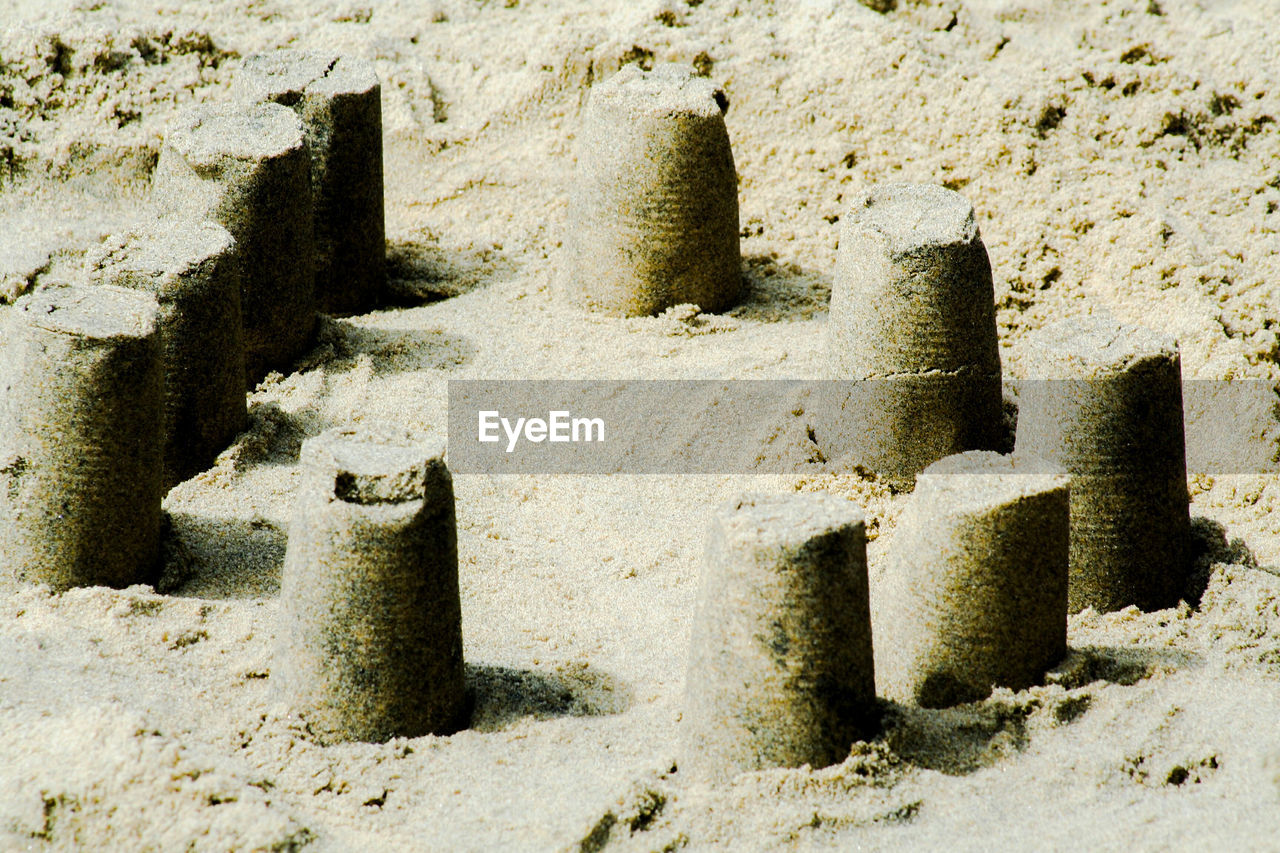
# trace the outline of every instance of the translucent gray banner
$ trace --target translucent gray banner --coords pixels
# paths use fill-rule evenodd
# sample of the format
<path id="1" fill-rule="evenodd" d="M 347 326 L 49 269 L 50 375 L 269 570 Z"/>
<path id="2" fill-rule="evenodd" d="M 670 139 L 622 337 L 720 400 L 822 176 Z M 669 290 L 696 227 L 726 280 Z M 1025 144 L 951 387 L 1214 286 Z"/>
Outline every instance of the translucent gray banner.
<path id="1" fill-rule="evenodd" d="M 448 451 L 451 470 L 461 474 L 773 474 L 802 472 L 827 464 L 887 471 L 903 447 L 911 459 L 939 458 L 962 449 L 1012 450 L 1019 406 L 1051 407 L 1106 399 L 1115 392 L 1106 380 L 1018 380 L 926 375 L 900 379 L 865 381 L 739 380 L 455 380 L 448 382 Z M 1266 380 L 1191 381 L 1181 383 L 1186 459 L 1188 474 L 1257 474 L 1280 471 L 1280 383 Z M 1135 424 L 1117 433 L 1119 445 L 1132 444 L 1138 458 L 1149 443 L 1153 452 L 1177 452 L 1176 423 L 1154 415 L 1144 421 L 1141 394 L 1124 415 Z"/>

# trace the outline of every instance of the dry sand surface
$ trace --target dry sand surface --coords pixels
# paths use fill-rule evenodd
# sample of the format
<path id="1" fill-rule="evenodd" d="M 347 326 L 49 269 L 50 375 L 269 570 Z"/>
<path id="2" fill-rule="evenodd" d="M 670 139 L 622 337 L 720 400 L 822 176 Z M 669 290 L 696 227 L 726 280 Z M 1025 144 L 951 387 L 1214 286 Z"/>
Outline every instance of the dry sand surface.
<path id="1" fill-rule="evenodd" d="M 233 0 L 5 0 L 0 5 L 0 298 L 74 279 L 90 246 L 148 216 L 148 185 L 166 125 L 183 105 L 226 98 L 243 56 L 278 46 L 325 47 L 372 60 L 382 80 L 389 270 L 399 306 L 322 324 L 319 345 L 287 375 L 272 374 L 250 397 L 250 426 L 211 468 L 170 493 L 165 578 L 158 588 L 0 591 L 0 849 L 420 850 L 899 849 L 1274 849 L 1280 838 L 1280 569 L 1280 484 L 1273 475 L 1194 476 L 1191 486 L 1203 596 L 1171 610 L 1072 616 L 1069 659 L 1044 685 L 943 711 L 887 705 L 883 734 L 834 767 L 749 773 L 718 789 L 688 784 L 673 767 L 690 623 L 710 508 L 742 491 L 828 490 L 866 508 L 873 583 L 907 497 L 868 477 L 816 461 L 801 412 L 768 434 L 742 436 L 744 458 L 765 460 L 771 475 L 456 477 L 463 629 L 475 720 L 458 735 L 325 747 L 269 696 L 281 568 L 301 440 L 333 425 L 374 420 L 442 435 L 449 378 L 805 378 L 823 376 L 823 341 L 840 212 L 858 190 L 887 179 L 943 183 L 972 200 L 993 266 L 1005 376 L 1021 376 L 1028 337 L 1049 320 L 1095 312 L 1176 335 L 1187 378 L 1280 378 L 1280 6 L 1273 0 L 902 0 L 885 15 L 850 0 L 558 0 Z M 553 298 L 578 121 L 589 86 L 628 62 L 689 62 L 724 86 L 739 180 L 746 300 L 719 316 L 677 308 L 657 318 L 619 319 L 585 314 Z"/>

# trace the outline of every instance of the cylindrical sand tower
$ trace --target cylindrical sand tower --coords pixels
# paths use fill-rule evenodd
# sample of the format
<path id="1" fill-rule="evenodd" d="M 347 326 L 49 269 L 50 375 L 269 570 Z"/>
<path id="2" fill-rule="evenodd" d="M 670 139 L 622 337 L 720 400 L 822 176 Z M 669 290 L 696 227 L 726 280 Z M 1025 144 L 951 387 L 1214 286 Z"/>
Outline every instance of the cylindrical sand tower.
<path id="1" fill-rule="evenodd" d="M 1028 364 L 1034 378 L 1019 383 L 1019 411 L 1016 452 L 1038 455 L 1062 465 L 1072 474 L 1070 607 L 1073 612 L 1089 607 L 1106 612 L 1133 605 L 1148 611 L 1176 605 L 1188 581 L 1190 521 L 1186 471 L 1180 359 L 1176 341 L 1150 330 L 1089 319 L 1059 322 L 1042 330 Z"/>
<path id="2" fill-rule="evenodd" d="M 816 439 L 828 457 L 868 468 L 901 487 L 910 488 L 916 474 L 940 457 L 967 450 L 999 448 L 1002 428 L 1001 375 L 990 264 L 976 224 L 972 205 L 957 193 L 932 185 L 889 184 L 876 187 L 852 204 L 844 218 L 827 327 L 828 376 L 833 379 L 816 427 Z"/>
<path id="3" fill-rule="evenodd" d="M 877 673 L 882 695 L 903 702 L 936 708 L 986 698 L 995 684 L 1017 690 L 1033 685 L 1065 655 L 1067 622 L 1068 476 L 1046 461 L 977 451 L 952 456 L 931 465 L 919 477 L 910 507 L 899 524 L 885 574 L 877 579 L 873 594 Z"/>
<path id="4" fill-rule="evenodd" d="M 103 585 L 117 587 L 154 582 L 158 575 L 162 509 L 162 373 L 155 297 L 136 290 L 105 286 L 42 290 L 18 301 L 8 332 L 0 381 L 0 566 L 19 580 L 44 583 L 58 591 L 77 586 Z"/>
<path id="5" fill-rule="evenodd" d="M 275 102 L 292 108 L 303 122 L 309 147 L 314 208 L 316 296 L 319 310 L 331 314 L 351 314 L 370 309 L 377 302 L 384 285 L 385 232 L 383 194 L 381 88 L 371 62 L 354 58 L 292 50 L 280 50 L 247 58 L 236 79 L 234 94 L 246 100 Z"/>
<path id="6" fill-rule="evenodd" d="M 321 740 L 382 742 L 392 737 L 451 733 L 465 723 L 465 696 L 454 504 L 451 478 L 443 460 L 443 448 L 424 447 L 406 436 L 375 430 L 337 428 L 304 442 L 302 453 L 303 478 L 291 526 L 282 579 L 281 622 L 273 680 L 280 697 L 304 715 Z"/>
<path id="7" fill-rule="evenodd" d="M 243 267 L 241 298 L 247 380 L 250 387 L 272 370 L 284 370 L 310 345 L 316 324 L 310 162 L 301 122 L 290 109 L 273 103 L 200 105 L 183 112 L 167 134 L 153 181 L 153 196 L 161 214 L 179 213 L 195 219 L 209 218 L 226 228 L 238 245 Z"/>
<path id="8" fill-rule="evenodd" d="M 164 484 L 167 489 L 207 468 L 246 425 L 246 405 L 243 333 L 240 305 L 241 269 L 235 242 L 225 229 L 214 223 L 169 216 L 130 234 L 112 238 L 92 253 L 86 264 L 88 278 L 96 283 L 133 287 L 151 292 L 159 302 L 158 326 L 164 369 Z"/>
<path id="9" fill-rule="evenodd" d="M 774 496 L 748 495 L 721 508 L 712 520 L 690 647 L 681 735 L 680 773 L 696 781 L 717 782 L 740 772 L 780 766 L 826 766 L 845 759 L 853 742 L 873 734 L 877 725 L 864 526 L 861 510 L 844 500 L 815 492 Z"/>
<path id="10" fill-rule="evenodd" d="M 706 312 L 722 311 L 739 299 L 741 276 L 736 172 L 723 116 L 725 98 L 713 84 L 678 65 L 660 65 L 648 73 L 631 64 L 592 90 L 579 135 L 578 161 L 570 201 L 561 286 L 570 302 L 609 314 L 631 316 L 656 314 L 676 304 L 693 303 Z"/>

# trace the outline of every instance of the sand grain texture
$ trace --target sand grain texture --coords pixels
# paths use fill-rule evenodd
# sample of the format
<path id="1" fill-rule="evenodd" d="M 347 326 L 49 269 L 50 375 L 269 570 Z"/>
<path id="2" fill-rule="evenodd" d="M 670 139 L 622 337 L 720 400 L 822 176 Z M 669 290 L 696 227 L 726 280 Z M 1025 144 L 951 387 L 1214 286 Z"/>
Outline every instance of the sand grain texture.
<path id="1" fill-rule="evenodd" d="M 1200 475 L 1189 483 L 1199 600 L 1151 613 L 1082 611 L 1068 621 L 1068 658 L 1044 684 L 944 710 L 885 705 L 883 734 L 829 768 L 750 772 L 712 789 L 682 782 L 675 739 L 704 533 L 712 508 L 744 492 L 826 491 L 864 507 L 873 588 L 908 497 L 870 477 L 821 462 L 803 404 L 781 411 L 777 430 L 743 437 L 744 449 L 791 473 L 766 476 L 455 477 L 465 675 L 476 705 L 471 727 L 456 734 L 324 747 L 270 695 L 282 564 L 302 441 L 334 426 L 377 422 L 442 439 L 449 378 L 816 378 L 828 375 L 822 349 L 841 218 L 853 197 L 886 180 L 947 185 L 972 202 L 990 260 L 1003 375 L 1025 378 L 1029 336 L 1051 320 L 1097 313 L 1176 337 L 1186 378 L 1280 378 L 1275 306 L 1280 304 L 1280 19 L 1271 0 L 1106 0 L 1102 3 L 902 0 L 888 13 L 836 0 L 500 3 L 447 0 L 202 4 L 185 0 L 16 0 L 0 26 L 0 301 L 73 279 L 90 247 L 149 218 L 149 183 L 168 126 L 186 106 L 225 101 L 244 56 L 285 46 L 368 59 L 381 79 L 388 278 L 403 307 L 320 323 L 315 346 L 252 390 L 246 431 L 206 470 L 170 492 L 162 589 L 3 590 L 0 613 L 0 847 L 262 849 L 650 850 L 655 849 L 1252 849 L 1280 836 L 1280 574 L 1280 487 L 1271 475 Z M 676 307 L 657 317 L 615 318 L 565 307 L 554 296 L 581 116 L 590 88 L 623 64 L 690 63 L 724 90 L 738 186 L 742 298 L 722 315 Z"/>

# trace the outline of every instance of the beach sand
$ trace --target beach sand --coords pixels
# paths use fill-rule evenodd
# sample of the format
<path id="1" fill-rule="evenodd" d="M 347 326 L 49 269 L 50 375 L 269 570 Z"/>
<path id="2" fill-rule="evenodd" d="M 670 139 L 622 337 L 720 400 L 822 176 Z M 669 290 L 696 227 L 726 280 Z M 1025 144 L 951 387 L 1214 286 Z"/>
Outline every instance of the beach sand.
<path id="1" fill-rule="evenodd" d="M 1262 473 L 1194 474 L 1190 482 L 1201 595 L 1170 610 L 1071 616 L 1068 659 L 1043 685 L 942 711 L 886 704 L 882 734 L 833 767 L 750 772 L 719 788 L 683 782 L 675 761 L 687 647 L 706 530 L 714 507 L 744 491 L 825 490 L 865 508 L 873 586 L 907 496 L 862 473 L 815 460 L 802 413 L 742 440 L 744 458 L 763 460 L 760 475 L 455 476 L 465 660 L 476 707 L 471 727 L 453 735 L 323 747 L 270 693 L 280 577 L 302 440 L 335 425 L 379 422 L 443 438 L 450 378 L 808 379 L 825 376 L 823 342 L 840 213 L 864 187 L 892 179 L 946 184 L 972 200 L 992 263 L 1005 378 L 1021 376 L 1028 340 L 1049 320 L 1091 314 L 1152 326 L 1178 338 L 1186 379 L 1280 379 L 1280 16 L 1273 0 L 903 1 L 883 15 L 853 1 L 401 0 L 332 3 L 319 0 L 11 0 L 0 15 L 0 299 L 74 280 L 90 246 L 149 217 L 148 185 L 167 124 L 183 105 L 226 98 L 243 56 L 279 46 L 331 49 L 372 60 L 382 82 L 388 262 L 395 306 L 321 324 L 318 343 L 288 375 L 272 374 L 250 395 L 250 426 L 209 470 L 169 493 L 164 577 L 155 589 L 0 589 L 0 847 L 7 849 L 379 850 L 964 849 L 1266 849 L 1280 837 L 1280 480 Z M 626 63 L 690 62 L 724 87 L 738 176 L 746 298 L 718 316 L 682 309 L 639 320 L 588 315 L 554 295 L 580 113 L 590 86 Z"/>

